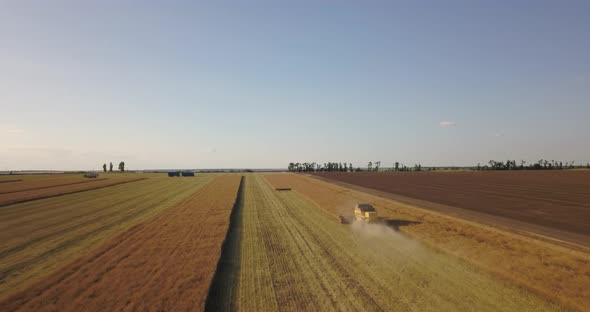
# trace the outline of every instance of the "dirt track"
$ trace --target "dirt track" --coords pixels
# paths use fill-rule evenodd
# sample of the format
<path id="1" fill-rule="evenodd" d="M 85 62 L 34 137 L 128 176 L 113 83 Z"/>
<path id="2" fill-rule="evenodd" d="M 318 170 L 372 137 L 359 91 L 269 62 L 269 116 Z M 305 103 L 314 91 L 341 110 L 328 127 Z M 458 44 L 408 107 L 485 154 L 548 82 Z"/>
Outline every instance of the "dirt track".
<path id="1" fill-rule="evenodd" d="M 379 195 L 392 194 L 387 197 L 426 208 L 490 223 L 495 223 L 578 244 L 590 246 L 590 171 L 557 170 L 553 171 L 468 172 L 350 173 L 322 173 L 315 176 L 379 191 Z"/>
<path id="2" fill-rule="evenodd" d="M 226 233 L 230 215 L 237 193 L 240 177 L 236 175 L 228 175 L 219 177 L 176 206 L 169 209 L 150 221 L 135 226 L 89 254 L 84 256 L 40 282 L 0 303 L 4 311 L 66 311 L 165 310 L 174 311 L 199 309 L 202 305 L 218 260 L 221 245 Z"/>

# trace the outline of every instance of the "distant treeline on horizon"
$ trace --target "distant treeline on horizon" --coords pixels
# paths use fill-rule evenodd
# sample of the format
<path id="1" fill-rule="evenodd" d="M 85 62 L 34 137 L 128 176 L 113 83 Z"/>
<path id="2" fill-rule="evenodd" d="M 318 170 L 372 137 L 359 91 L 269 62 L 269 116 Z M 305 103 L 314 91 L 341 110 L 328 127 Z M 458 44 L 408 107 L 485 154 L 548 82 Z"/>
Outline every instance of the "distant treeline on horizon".
<path id="1" fill-rule="evenodd" d="M 392 167 L 382 168 L 381 161 L 369 162 L 366 168 L 357 167 L 353 167 L 352 163 L 342 162 L 329 162 L 322 164 L 311 162 L 296 163 L 292 162 L 288 165 L 287 170 L 291 172 L 351 172 L 372 171 L 376 172 L 381 171 L 399 171 L 403 172 L 410 171 L 425 171 L 448 170 L 475 170 L 479 171 L 496 170 L 557 170 L 581 168 L 585 168 L 590 169 L 590 163 L 583 165 L 574 165 L 575 161 L 567 162 L 540 159 L 539 161 L 527 165 L 525 160 L 521 160 L 518 165 L 515 160 L 511 160 L 501 161 L 491 160 L 483 166 L 479 163 L 475 166 L 467 166 L 463 167 L 453 166 L 447 166 L 439 167 L 435 166 L 429 167 L 424 167 L 419 163 L 411 167 L 399 162 L 394 162 Z"/>

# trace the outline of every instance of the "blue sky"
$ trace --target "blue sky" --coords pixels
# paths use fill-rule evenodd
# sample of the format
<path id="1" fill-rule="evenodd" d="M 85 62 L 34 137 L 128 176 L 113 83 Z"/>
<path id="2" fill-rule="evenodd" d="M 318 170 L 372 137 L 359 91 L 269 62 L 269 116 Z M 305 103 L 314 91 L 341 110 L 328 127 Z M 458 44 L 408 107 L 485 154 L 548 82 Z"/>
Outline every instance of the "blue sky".
<path id="1" fill-rule="evenodd" d="M 470 165 L 494 159 L 536 160 L 542 158 L 583 163 L 590 161 L 590 144 L 585 143 L 590 132 L 590 1 L 395 1 L 344 2 L 298 1 L 294 3 L 275 1 L 198 2 L 194 1 L 2 1 L 0 15 L 0 169 L 98 169 L 103 162 L 124 160 L 132 168 L 220 168 L 240 167 L 267 168 L 285 167 L 289 161 L 345 161 L 362 166 L 379 159 L 386 166 L 396 161 L 429 165 Z"/>

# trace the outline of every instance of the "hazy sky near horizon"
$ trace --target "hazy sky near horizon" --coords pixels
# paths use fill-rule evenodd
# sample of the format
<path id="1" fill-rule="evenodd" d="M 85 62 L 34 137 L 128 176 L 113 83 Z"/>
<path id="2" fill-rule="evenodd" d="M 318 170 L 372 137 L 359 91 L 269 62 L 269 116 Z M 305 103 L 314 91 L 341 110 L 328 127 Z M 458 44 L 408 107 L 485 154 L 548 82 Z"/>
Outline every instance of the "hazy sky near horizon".
<path id="1" fill-rule="evenodd" d="M 384 167 L 398 161 L 411 165 L 472 165 L 492 159 L 590 161 L 590 1 L 234 1 L 18 1 L 0 1 L 0 169 L 99 169 L 102 163 L 125 161 L 130 168 L 279 168 L 291 161 L 346 161 L 360 167 L 379 159 Z"/>

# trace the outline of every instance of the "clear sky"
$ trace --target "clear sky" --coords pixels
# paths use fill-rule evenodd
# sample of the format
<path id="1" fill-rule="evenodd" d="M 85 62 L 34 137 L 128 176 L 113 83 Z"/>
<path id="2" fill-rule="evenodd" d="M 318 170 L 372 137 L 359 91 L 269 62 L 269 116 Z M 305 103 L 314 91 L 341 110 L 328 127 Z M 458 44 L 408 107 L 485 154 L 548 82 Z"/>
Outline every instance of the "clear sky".
<path id="1" fill-rule="evenodd" d="M 0 169 L 99 169 L 102 163 L 125 161 L 130 168 L 283 168 L 291 161 L 344 161 L 363 166 L 369 161 L 381 160 L 384 167 L 398 161 L 411 165 L 472 165 L 492 159 L 590 161 L 590 1 L 289 1 L 209 1 L 5 1 L 0 2 Z"/>

